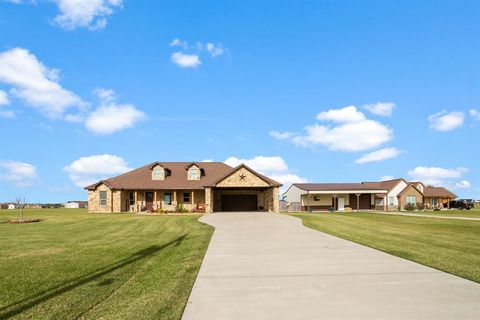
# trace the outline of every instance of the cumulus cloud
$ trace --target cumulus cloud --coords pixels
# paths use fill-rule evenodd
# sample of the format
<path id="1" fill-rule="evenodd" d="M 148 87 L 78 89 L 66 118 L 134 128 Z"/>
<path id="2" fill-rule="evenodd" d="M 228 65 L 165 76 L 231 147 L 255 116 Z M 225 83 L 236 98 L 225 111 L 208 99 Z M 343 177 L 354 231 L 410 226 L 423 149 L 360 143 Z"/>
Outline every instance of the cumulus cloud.
<path id="1" fill-rule="evenodd" d="M 17 187 L 27 187 L 31 186 L 36 182 L 37 178 L 37 170 L 35 166 L 31 164 L 18 161 L 9 160 L 5 161 L 0 161 L 0 180 L 6 181 L 11 183 Z"/>
<path id="2" fill-rule="evenodd" d="M 455 188 L 460 189 L 467 189 L 471 188 L 471 183 L 467 180 L 462 180 L 462 181 L 455 183 Z"/>
<path id="3" fill-rule="evenodd" d="M 230 157 L 223 162 L 233 167 L 237 166 L 243 163 L 253 169 L 283 184 L 282 189 L 286 189 L 293 183 L 298 183 L 307 182 L 306 178 L 301 177 L 290 170 L 286 162 L 282 157 L 278 156 L 256 156 L 250 159 L 243 159 L 235 157 Z"/>
<path id="4" fill-rule="evenodd" d="M 4 91 L 0 90 L 0 106 L 8 105 L 10 102 L 8 98 L 7 93 Z"/>
<path id="5" fill-rule="evenodd" d="M 49 69 L 32 54 L 28 50 L 21 48 L 16 48 L 0 53 L 0 82 L 10 86 L 10 94 L 20 99 L 25 103 L 35 108 L 50 118 L 60 118 L 68 108 L 75 107 L 83 109 L 88 105 L 72 92 L 63 88 L 59 83 L 59 70 L 55 69 Z"/>
<path id="6" fill-rule="evenodd" d="M 5 106 L 9 105 L 10 103 L 6 92 L 1 90 L 0 91 L 0 117 L 7 118 L 13 118 L 15 117 L 15 113 L 11 110 L 5 109 Z"/>
<path id="7" fill-rule="evenodd" d="M 89 114 L 85 121 L 85 125 L 88 130 L 94 134 L 105 135 L 114 133 L 134 126 L 139 121 L 145 118 L 145 113 L 138 109 L 133 104 L 117 104 L 115 94 L 113 90 L 103 89 L 96 90 L 96 92 L 100 100 L 100 106 L 96 110 Z"/>
<path id="8" fill-rule="evenodd" d="M 435 114 L 430 115 L 428 119 L 430 124 L 430 128 L 431 128 L 437 131 L 441 131 L 445 132 L 447 131 L 451 131 L 463 125 L 464 119 L 464 113 L 455 111 L 451 112 L 443 111 Z"/>
<path id="9" fill-rule="evenodd" d="M 355 161 L 355 163 L 360 164 L 371 162 L 378 162 L 397 157 L 401 152 L 396 148 L 392 147 L 390 148 L 386 148 L 375 151 L 372 152 L 364 155 Z"/>
<path id="10" fill-rule="evenodd" d="M 387 117 L 391 116 L 395 107 L 395 103 L 389 102 L 378 102 L 380 103 L 372 104 L 367 104 L 362 107 L 373 114 Z"/>
<path id="11" fill-rule="evenodd" d="M 480 121 L 480 111 L 475 109 L 470 109 L 469 112 L 470 116 L 475 120 Z"/>
<path id="12" fill-rule="evenodd" d="M 177 65 L 183 68 L 195 68 L 202 64 L 201 57 L 204 53 L 208 53 L 212 58 L 216 58 L 224 54 L 226 50 L 221 43 L 216 44 L 209 42 L 205 44 L 201 42 L 197 42 L 193 45 L 189 45 L 187 41 L 184 41 L 178 38 L 175 38 L 168 44 L 172 47 L 181 48 L 183 51 L 177 51 L 171 54 L 171 61 Z"/>
<path id="13" fill-rule="evenodd" d="M 82 157 L 74 161 L 70 164 L 64 167 L 64 170 L 68 173 L 70 178 L 74 184 L 82 188 L 86 186 L 107 178 L 124 173 L 131 170 L 127 163 L 123 158 L 114 155 L 106 154 L 101 155 L 97 155 Z"/>
<path id="14" fill-rule="evenodd" d="M 188 54 L 180 52 L 176 52 L 172 53 L 171 58 L 172 62 L 179 66 L 183 68 L 195 68 L 201 64 L 200 57 L 196 54 Z"/>
<path id="15" fill-rule="evenodd" d="M 207 43 L 205 47 L 208 53 L 210 53 L 211 56 L 215 58 L 216 57 L 221 55 L 224 53 L 224 49 L 221 44 L 218 44 L 216 45 L 212 43 Z"/>
<path id="16" fill-rule="evenodd" d="M 339 109 L 331 109 L 327 111 L 323 111 L 318 114 L 316 118 L 321 121 L 331 121 L 339 123 L 349 123 L 360 122 L 366 120 L 365 116 L 362 112 L 358 111 L 355 106 L 349 106 Z"/>
<path id="17" fill-rule="evenodd" d="M 86 28 L 90 30 L 96 30 L 105 28 L 109 17 L 113 14 L 115 9 L 122 7 L 122 0 L 55 0 L 56 3 L 60 12 L 54 19 L 54 22 L 64 29 L 67 30 L 73 30 L 77 28 Z"/>
<path id="18" fill-rule="evenodd" d="M 419 166 L 409 171 L 408 170 L 408 174 L 414 181 L 420 181 L 428 185 L 439 186 L 443 186 L 448 188 L 452 188 L 465 187 L 470 183 L 465 180 L 460 180 L 464 174 L 468 172 L 468 168 L 460 167 L 451 169 L 438 167 L 431 167 Z"/>
<path id="19" fill-rule="evenodd" d="M 306 147 L 310 147 L 318 145 L 326 146 L 329 150 L 351 152 L 364 151 L 376 148 L 391 140 L 393 136 L 393 130 L 380 122 L 369 119 L 354 106 L 349 106 L 339 109 L 332 109 L 322 112 L 317 115 L 317 120 L 333 122 L 335 125 L 325 124 L 316 124 L 305 127 L 306 134 L 300 134 L 289 132 L 270 131 L 270 135 L 278 139 L 289 140 L 295 144 Z"/>

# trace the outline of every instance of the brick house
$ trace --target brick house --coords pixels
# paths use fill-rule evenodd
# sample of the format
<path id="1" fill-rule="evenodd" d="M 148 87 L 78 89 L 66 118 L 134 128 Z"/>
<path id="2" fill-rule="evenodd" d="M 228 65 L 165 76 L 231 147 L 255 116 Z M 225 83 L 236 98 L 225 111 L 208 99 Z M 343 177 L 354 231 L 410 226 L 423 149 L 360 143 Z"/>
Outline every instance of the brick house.
<path id="1" fill-rule="evenodd" d="M 173 212 L 183 208 L 189 211 L 204 212 L 208 213 L 218 211 L 262 211 L 279 212 L 279 189 L 281 184 L 257 172 L 243 164 L 233 168 L 223 163 L 217 162 L 155 162 L 121 175 L 100 181 L 84 188 L 88 191 L 88 206 L 89 212 L 134 212 L 163 210 Z"/>

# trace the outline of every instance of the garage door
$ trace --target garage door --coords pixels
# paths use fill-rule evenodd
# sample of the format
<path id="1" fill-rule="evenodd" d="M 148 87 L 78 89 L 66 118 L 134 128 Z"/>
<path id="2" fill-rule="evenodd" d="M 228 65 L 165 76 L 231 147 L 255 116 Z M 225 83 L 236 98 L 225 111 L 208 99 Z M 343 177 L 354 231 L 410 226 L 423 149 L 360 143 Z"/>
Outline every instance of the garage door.
<path id="1" fill-rule="evenodd" d="M 369 194 L 361 194 L 359 198 L 359 210 L 366 209 L 368 210 L 371 209 L 371 195 Z M 350 194 L 349 200 L 350 206 L 352 209 L 356 210 L 357 208 L 357 198 L 355 194 Z"/>
<path id="2" fill-rule="evenodd" d="M 257 199 L 257 195 L 222 195 L 221 200 L 222 207 L 222 211 L 257 211 L 258 209 Z"/>

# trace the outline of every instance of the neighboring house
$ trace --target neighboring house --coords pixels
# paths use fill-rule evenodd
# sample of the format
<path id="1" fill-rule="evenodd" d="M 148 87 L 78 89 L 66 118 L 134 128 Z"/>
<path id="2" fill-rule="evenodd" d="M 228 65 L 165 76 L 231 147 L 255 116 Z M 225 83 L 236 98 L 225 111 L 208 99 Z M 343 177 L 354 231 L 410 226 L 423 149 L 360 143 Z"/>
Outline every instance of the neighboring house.
<path id="1" fill-rule="evenodd" d="M 88 201 L 69 201 L 63 205 L 65 206 L 63 207 L 71 209 L 86 208 L 88 207 Z"/>
<path id="2" fill-rule="evenodd" d="M 289 203 L 298 203 L 301 207 L 302 211 L 316 211 L 332 209 L 342 211 L 345 207 L 349 207 L 355 210 L 382 210 L 386 211 L 399 210 L 403 210 L 407 204 L 415 205 L 422 204 L 428 209 L 433 209 L 439 202 L 445 207 L 449 207 L 449 201 L 454 199 L 457 196 L 444 188 L 438 187 L 426 186 L 421 182 L 409 182 L 404 179 L 400 178 L 378 182 L 346 183 L 319 183 L 293 184 L 283 195 L 283 199 Z"/>
<path id="3" fill-rule="evenodd" d="M 26 204 L 25 207 L 25 209 L 39 209 L 41 208 L 41 204 Z"/>
<path id="4" fill-rule="evenodd" d="M 189 211 L 203 211 L 208 213 L 216 211 L 264 211 L 279 212 L 279 188 L 281 184 L 255 171 L 243 164 L 233 168 L 223 163 L 215 162 L 155 162 L 115 177 L 100 181 L 84 188 L 88 191 L 88 204 L 89 212 L 131 212 L 164 210 L 169 211 L 176 211 L 183 208 Z"/>
<path id="5" fill-rule="evenodd" d="M 446 189 L 442 187 L 438 187 L 426 186 L 424 189 L 424 204 L 427 209 L 432 209 L 436 208 L 439 209 L 446 208 L 450 208 L 450 201 L 454 200 L 457 196 L 453 193 Z"/>
<path id="6" fill-rule="evenodd" d="M 8 209 L 8 204 L 6 203 L 0 203 L 0 210 L 7 209 Z"/>
<path id="7" fill-rule="evenodd" d="M 377 182 L 363 182 L 364 185 L 371 187 L 379 188 L 383 188 L 388 190 L 386 201 L 387 206 L 386 210 L 394 210 L 398 209 L 399 205 L 399 200 L 398 196 L 400 192 L 401 192 L 407 187 L 409 183 L 402 178 L 398 179 L 394 179 Z M 376 204 L 375 208 L 380 210 L 385 207 L 384 199 L 381 198 L 376 200 Z"/>
<path id="8" fill-rule="evenodd" d="M 12 203 L 10 203 L 9 205 L 8 203 L 7 209 L 14 210 L 12 209 L 16 209 L 16 205 Z"/>
<path id="9" fill-rule="evenodd" d="M 342 211 L 347 207 L 356 210 L 368 210 L 375 209 L 376 198 L 382 198 L 384 203 L 386 203 L 386 198 L 388 193 L 388 189 L 384 188 L 368 186 L 361 183 L 298 183 L 291 185 L 283 195 L 285 201 L 292 203 L 299 203 L 303 211 L 322 211 L 332 209 Z"/>

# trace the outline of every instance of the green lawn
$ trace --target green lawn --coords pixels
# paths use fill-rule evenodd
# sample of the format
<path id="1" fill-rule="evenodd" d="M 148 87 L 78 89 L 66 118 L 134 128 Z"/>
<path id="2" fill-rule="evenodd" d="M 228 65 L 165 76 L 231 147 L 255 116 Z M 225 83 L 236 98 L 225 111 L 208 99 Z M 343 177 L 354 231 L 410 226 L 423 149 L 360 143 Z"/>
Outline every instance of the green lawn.
<path id="1" fill-rule="evenodd" d="M 433 215 L 437 216 L 464 217 L 471 217 L 480 218 L 480 210 L 478 209 L 473 209 L 469 210 L 457 210 L 435 211 L 403 211 L 400 213 L 411 213 L 416 214 Z M 398 211 L 394 211 L 391 213 L 398 213 Z"/>
<path id="2" fill-rule="evenodd" d="M 301 218 L 305 226 L 371 247 L 407 259 L 475 281 L 480 283 L 480 221 L 473 221 L 397 216 L 368 213 L 300 213 L 291 215 Z"/>
<path id="3" fill-rule="evenodd" d="M 80 209 L 27 210 L 26 217 L 42 218 L 42 222 L 22 225 L 7 224 L 6 220 L 19 214 L 8 210 L 0 211 L 0 319 L 180 319 L 212 234 L 213 228 L 198 222 L 198 216 L 138 216 L 130 214 L 89 214 Z"/>

